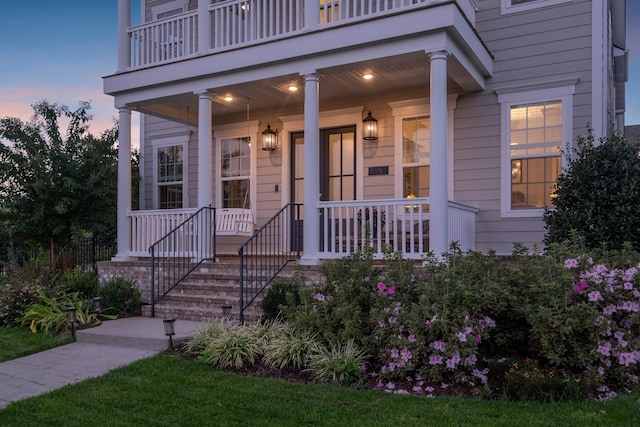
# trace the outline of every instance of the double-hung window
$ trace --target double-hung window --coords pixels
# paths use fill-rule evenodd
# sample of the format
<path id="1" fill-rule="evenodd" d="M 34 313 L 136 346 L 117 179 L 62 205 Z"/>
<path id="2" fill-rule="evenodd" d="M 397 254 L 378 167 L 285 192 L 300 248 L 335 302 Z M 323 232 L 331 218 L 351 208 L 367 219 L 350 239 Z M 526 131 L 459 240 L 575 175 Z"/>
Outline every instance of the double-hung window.
<path id="1" fill-rule="evenodd" d="M 572 96 L 575 86 L 565 86 L 557 88 L 526 92 L 499 94 L 502 111 L 502 216 L 507 217 L 534 217 L 542 215 L 545 207 L 550 207 L 557 179 L 562 169 L 562 151 L 567 149 L 572 137 Z"/>
<path id="2" fill-rule="evenodd" d="M 402 120 L 403 176 L 403 197 L 408 198 L 429 196 L 430 160 L 430 118 L 427 116 L 405 118 Z"/>
<path id="3" fill-rule="evenodd" d="M 250 140 L 247 136 L 238 138 L 232 138 L 222 139 L 221 144 L 221 164 L 222 204 L 222 208 L 236 208 L 251 209 L 250 185 L 251 165 L 251 149 Z"/>
<path id="4" fill-rule="evenodd" d="M 185 194 L 184 189 L 185 164 L 184 163 L 184 144 L 157 146 L 155 150 L 155 158 L 156 168 L 155 172 L 156 180 L 156 193 L 157 207 L 160 209 L 178 209 L 182 208 Z"/>

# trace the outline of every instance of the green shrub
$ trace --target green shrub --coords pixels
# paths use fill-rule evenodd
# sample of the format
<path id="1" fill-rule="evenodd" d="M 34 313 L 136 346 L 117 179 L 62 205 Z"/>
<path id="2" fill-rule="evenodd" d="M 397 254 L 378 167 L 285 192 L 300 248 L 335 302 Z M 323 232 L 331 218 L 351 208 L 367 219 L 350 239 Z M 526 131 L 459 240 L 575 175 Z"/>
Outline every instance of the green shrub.
<path id="1" fill-rule="evenodd" d="M 639 142 L 631 142 L 616 134 L 596 142 L 590 128 L 587 137 L 578 137 L 576 150 L 572 153 L 568 153 L 569 164 L 566 170 L 558 177 L 555 195 L 552 199 L 553 209 L 547 210 L 544 215 L 544 219 L 547 231 L 545 238 L 545 244 L 559 243 L 570 239 L 570 230 L 574 230 L 584 237 L 587 248 L 597 248 L 604 244 L 611 249 L 621 248 L 624 241 L 629 241 L 635 250 L 640 250 L 640 212 L 637 207 L 640 196 L 640 171 Z"/>
<path id="2" fill-rule="evenodd" d="M 137 312 L 140 307 L 140 303 L 141 295 L 134 282 L 116 276 L 106 283 L 100 288 L 99 293 L 102 298 L 102 306 L 104 310 L 113 310 L 120 314 L 132 314 Z"/>
<path id="3" fill-rule="evenodd" d="M 79 266 L 74 269 L 65 271 L 62 275 L 57 278 L 55 282 L 55 286 L 60 293 L 63 294 L 78 292 L 81 298 L 90 299 L 98 295 L 99 289 L 97 274 L 94 272 L 83 272 Z"/>
<path id="4" fill-rule="evenodd" d="M 268 321 L 279 320 L 286 321 L 286 315 L 282 307 L 291 306 L 295 307 L 301 304 L 300 289 L 303 285 L 300 276 L 296 274 L 291 282 L 279 281 L 270 285 L 260 305 L 263 312 L 263 320 Z"/>
<path id="5" fill-rule="evenodd" d="M 300 289 L 302 303 L 297 306 L 289 306 L 284 309 L 286 315 L 296 330 L 308 329 L 317 333 L 324 342 L 346 342 L 353 339 L 361 347 L 371 334 L 372 330 L 370 317 L 376 292 L 375 285 L 380 274 L 380 269 L 374 268 L 371 250 L 363 249 L 355 252 L 341 259 L 332 260 L 321 266 L 321 272 L 325 279 L 324 283 Z"/>
<path id="6" fill-rule="evenodd" d="M 231 368 L 240 369 L 247 365 L 253 365 L 262 358 L 263 353 L 260 341 L 254 334 L 252 334 L 250 329 L 242 326 L 229 326 L 222 329 L 219 335 L 213 337 L 203 352 L 202 360 L 218 368 L 225 369 Z"/>
<path id="7" fill-rule="evenodd" d="M 0 326 L 20 326 L 22 318 L 26 310 L 33 304 L 38 302 L 38 294 L 42 291 L 48 294 L 50 287 L 51 279 L 49 271 L 37 263 L 31 263 L 18 270 L 13 270 L 0 289 Z"/>
<path id="8" fill-rule="evenodd" d="M 296 369 L 301 369 L 308 366 L 311 360 L 316 356 L 325 350 L 323 346 L 317 338 L 317 334 L 308 331 L 297 331 L 290 328 L 285 328 L 278 334 L 272 337 L 272 339 L 265 343 L 264 354 L 263 360 L 267 365 L 281 369 L 288 367 Z"/>
<path id="9" fill-rule="evenodd" d="M 314 379 L 320 382 L 331 382 L 341 384 L 349 384 L 357 382 L 361 379 L 366 366 L 367 355 L 365 351 L 360 349 L 352 339 L 343 344 L 333 345 L 328 349 L 312 358 L 310 370 Z"/>

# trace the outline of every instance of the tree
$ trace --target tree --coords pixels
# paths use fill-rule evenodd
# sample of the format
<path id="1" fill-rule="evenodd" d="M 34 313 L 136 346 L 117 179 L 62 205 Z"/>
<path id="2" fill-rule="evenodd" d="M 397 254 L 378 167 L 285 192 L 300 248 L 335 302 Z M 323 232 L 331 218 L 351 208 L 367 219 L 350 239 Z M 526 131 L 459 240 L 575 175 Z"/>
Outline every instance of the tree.
<path id="1" fill-rule="evenodd" d="M 587 247 L 594 248 L 605 245 L 610 249 L 621 248 L 624 242 L 630 242 L 635 250 L 640 250 L 640 211 L 637 206 L 640 201 L 640 143 L 629 141 L 617 134 L 599 140 L 599 144 L 595 143 L 592 130 L 588 129 L 587 137 L 578 137 L 576 148 L 566 170 L 559 176 L 555 193 L 552 202 L 554 209 L 547 210 L 544 215 L 546 229 L 545 244 L 556 243 L 569 240 L 573 232 L 583 237 Z"/>
<path id="2" fill-rule="evenodd" d="M 82 101 L 77 110 L 72 111 L 67 107 L 44 100 L 32 105 L 34 115 L 30 121 L 24 122 L 18 118 L 7 117 L 0 119 L 0 193 L 0 214 L 8 225 L 14 238 L 39 243 L 49 250 L 51 266 L 55 260 L 55 249 L 69 245 L 73 237 L 88 233 L 98 234 L 115 228 L 116 215 L 117 167 L 117 152 L 115 146 L 117 135 L 117 125 L 96 137 L 88 132 L 89 121 L 93 118 L 88 113 L 91 104 Z M 69 122 L 64 137 L 60 130 L 61 119 Z"/>

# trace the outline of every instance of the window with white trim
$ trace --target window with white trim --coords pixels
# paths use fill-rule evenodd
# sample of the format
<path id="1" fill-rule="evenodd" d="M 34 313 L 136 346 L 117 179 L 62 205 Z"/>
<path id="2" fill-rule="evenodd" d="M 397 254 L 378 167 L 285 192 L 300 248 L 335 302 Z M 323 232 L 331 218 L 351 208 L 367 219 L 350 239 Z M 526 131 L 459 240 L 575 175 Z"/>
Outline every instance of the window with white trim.
<path id="1" fill-rule="evenodd" d="M 227 138 L 221 140 L 221 154 L 220 158 L 221 162 L 222 208 L 238 208 L 251 209 L 250 185 L 251 165 L 251 146 L 249 137 L 240 137 L 238 138 Z"/>
<path id="2" fill-rule="evenodd" d="M 561 167 L 562 127 L 562 101 L 558 100 L 518 105 L 511 105 L 510 110 L 510 149 L 511 171 L 511 209 L 533 209 L 551 206 L 551 198 Z"/>
<path id="3" fill-rule="evenodd" d="M 179 209 L 183 207 L 184 193 L 183 189 L 184 185 L 184 144 L 176 145 L 160 146 L 156 147 L 156 153 L 155 157 L 156 167 L 156 183 L 157 195 L 156 197 L 158 209 Z"/>
<path id="4" fill-rule="evenodd" d="M 501 173 L 502 189 L 501 204 L 503 217 L 541 217 L 545 207 L 550 207 L 555 186 L 563 165 L 562 152 L 572 140 L 572 121 L 573 107 L 572 96 L 575 90 L 575 85 L 567 86 L 543 89 L 535 91 L 504 93 L 499 95 L 502 114 L 502 162 Z"/>
<path id="5" fill-rule="evenodd" d="M 403 169 L 403 197 L 408 198 L 429 196 L 430 158 L 430 117 L 425 116 L 402 119 L 402 143 L 403 153 L 402 157 Z"/>
<path id="6" fill-rule="evenodd" d="M 534 9 L 544 7 L 555 5 L 563 3 L 571 2 L 573 0 L 501 0 L 501 10 L 502 14 L 525 11 Z"/>

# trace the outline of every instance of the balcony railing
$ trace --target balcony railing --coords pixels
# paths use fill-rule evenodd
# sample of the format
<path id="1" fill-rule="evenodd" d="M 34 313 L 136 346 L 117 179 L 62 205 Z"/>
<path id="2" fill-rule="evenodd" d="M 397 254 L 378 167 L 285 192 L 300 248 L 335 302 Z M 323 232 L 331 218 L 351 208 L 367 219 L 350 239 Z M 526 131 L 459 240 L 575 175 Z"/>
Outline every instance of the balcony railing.
<path id="1" fill-rule="evenodd" d="M 200 17 L 197 11 L 192 11 L 179 15 L 129 28 L 128 32 L 129 44 L 119 48 L 128 49 L 129 69 L 166 63 L 203 54 L 223 51 L 246 46 L 339 25 L 348 24 L 396 13 L 408 12 L 414 9 L 451 3 L 456 3 L 471 25 L 475 25 L 476 0 L 320 0 L 318 9 L 318 0 L 229 0 L 209 5 L 206 15 Z M 206 30 L 199 33 L 210 35 L 210 40 L 198 40 L 200 25 Z M 313 10 L 306 8 L 313 5 Z"/>
<path id="2" fill-rule="evenodd" d="M 329 202 L 318 202 L 321 220 L 321 240 L 319 250 L 319 258 L 339 258 L 366 246 L 373 248 L 374 258 L 382 258 L 386 249 L 403 252 L 405 257 L 411 259 L 421 259 L 429 250 L 429 198 L 409 198 L 403 199 Z M 463 251 L 475 248 L 475 220 L 476 208 L 450 201 L 448 205 L 448 242 L 456 241 Z"/>

